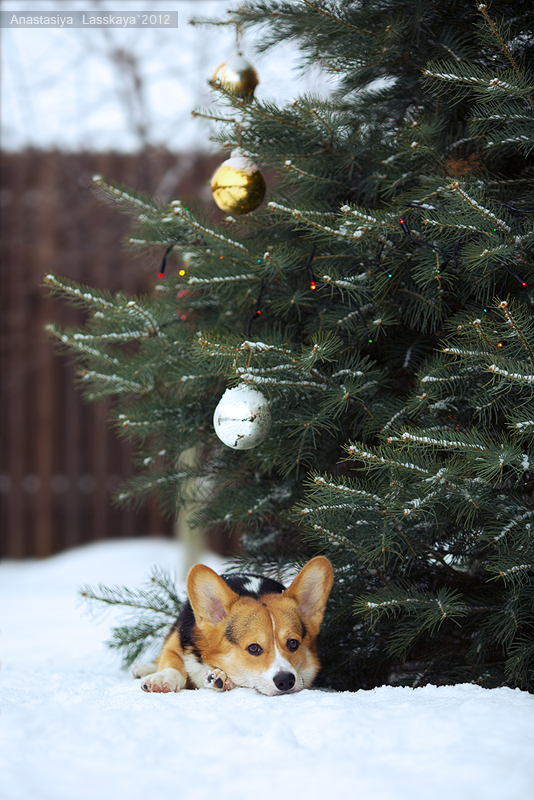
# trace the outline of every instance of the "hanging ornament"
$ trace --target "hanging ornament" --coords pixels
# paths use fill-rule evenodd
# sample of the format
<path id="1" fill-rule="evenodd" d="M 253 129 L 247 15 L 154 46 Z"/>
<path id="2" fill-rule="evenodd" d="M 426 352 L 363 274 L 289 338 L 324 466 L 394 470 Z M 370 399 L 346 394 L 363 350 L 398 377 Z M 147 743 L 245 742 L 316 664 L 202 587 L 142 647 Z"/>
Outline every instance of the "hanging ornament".
<path id="1" fill-rule="evenodd" d="M 240 386 L 226 390 L 215 409 L 213 421 L 216 434 L 223 443 L 234 449 L 244 450 L 253 448 L 265 439 L 269 431 L 271 423 L 271 415 L 268 401 L 261 392 L 242 383 Z"/>
<path id="2" fill-rule="evenodd" d="M 237 149 L 231 152 L 231 157 L 222 163 L 212 177 L 211 186 L 212 195 L 217 206 L 225 212 L 240 215 L 249 213 L 259 206 L 265 196 L 266 186 L 264 177 L 258 166 L 249 158 L 243 155 L 241 150 Z"/>
<path id="3" fill-rule="evenodd" d="M 256 71 L 250 63 L 243 57 L 242 53 L 238 51 L 218 67 L 213 76 L 212 83 L 216 86 L 221 86 L 241 99 L 252 100 L 254 95 L 254 91 L 259 82 Z"/>

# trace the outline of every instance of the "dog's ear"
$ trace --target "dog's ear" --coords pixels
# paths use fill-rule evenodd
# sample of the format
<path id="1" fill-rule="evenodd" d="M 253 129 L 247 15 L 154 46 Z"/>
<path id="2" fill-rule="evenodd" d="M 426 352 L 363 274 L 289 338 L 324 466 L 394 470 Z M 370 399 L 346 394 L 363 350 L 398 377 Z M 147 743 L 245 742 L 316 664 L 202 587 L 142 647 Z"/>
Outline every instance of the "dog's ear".
<path id="1" fill-rule="evenodd" d="M 318 556 L 309 561 L 298 574 L 284 594 L 295 599 L 301 613 L 305 620 L 315 626 L 319 627 L 322 621 L 326 604 L 333 582 L 333 569 L 328 559 L 322 556 Z"/>
<path id="2" fill-rule="evenodd" d="M 198 624 L 207 623 L 214 626 L 227 616 L 230 606 L 238 599 L 238 595 L 232 591 L 222 578 L 206 565 L 197 564 L 190 570 L 187 580 L 187 592 Z"/>

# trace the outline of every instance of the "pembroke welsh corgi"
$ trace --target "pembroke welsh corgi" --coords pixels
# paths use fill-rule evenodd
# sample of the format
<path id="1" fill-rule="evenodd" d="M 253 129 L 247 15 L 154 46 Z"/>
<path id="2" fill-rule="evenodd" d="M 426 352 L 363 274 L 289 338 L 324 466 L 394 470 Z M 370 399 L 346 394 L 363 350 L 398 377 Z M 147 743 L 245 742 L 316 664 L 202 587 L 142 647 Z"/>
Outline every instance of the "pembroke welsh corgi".
<path id="1" fill-rule="evenodd" d="M 320 667 L 316 649 L 316 641 L 333 581 L 333 571 L 330 563 L 325 557 L 319 556 L 308 561 L 287 589 L 277 581 L 257 575 L 239 574 L 219 576 L 207 566 L 198 564 L 190 570 L 187 580 L 188 599 L 168 635 L 158 658 L 154 663 L 137 665 L 133 670 L 134 677 L 142 678 L 141 688 L 147 692 L 176 692 L 186 688 L 209 688 L 219 691 L 227 691 L 237 687 L 251 688 L 270 696 L 293 693 L 310 687 Z"/>

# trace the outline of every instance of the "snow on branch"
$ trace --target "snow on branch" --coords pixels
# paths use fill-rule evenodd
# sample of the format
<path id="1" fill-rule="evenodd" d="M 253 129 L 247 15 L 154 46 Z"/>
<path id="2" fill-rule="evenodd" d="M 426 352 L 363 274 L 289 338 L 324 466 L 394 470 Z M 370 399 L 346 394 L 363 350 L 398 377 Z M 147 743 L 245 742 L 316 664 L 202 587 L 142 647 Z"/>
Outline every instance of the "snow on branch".
<path id="1" fill-rule="evenodd" d="M 126 417 L 126 415 L 121 414 L 117 417 L 121 422 L 121 426 L 127 429 L 132 427 L 149 427 L 160 426 L 165 424 L 164 420 L 155 421 L 139 420 L 131 420 Z"/>
<path id="2" fill-rule="evenodd" d="M 496 225 L 507 233 L 511 234 L 511 229 L 504 221 L 499 218 L 490 210 L 481 205 L 464 190 L 458 181 L 454 181 L 447 186 L 454 191 L 468 204 L 476 211 L 482 214 L 486 218 L 491 220 Z"/>
<path id="3" fill-rule="evenodd" d="M 262 352 L 279 354 L 293 359 L 294 355 L 291 351 L 280 346 L 272 345 L 268 345 L 262 342 L 257 342 L 246 340 L 237 346 L 228 345 L 217 342 L 212 342 L 200 331 L 196 333 L 199 343 L 203 349 L 212 348 L 208 350 L 209 354 L 214 356 L 220 353 L 235 354 L 242 352 L 255 353 L 257 354 Z"/>
<path id="4" fill-rule="evenodd" d="M 448 62 L 430 62 L 428 67 L 424 69 L 422 74 L 426 78 L 435 79 L 458 86 L 462 84 L 466 86 L 477 87 L 491 94 L 501 93 L 511 94 L 521 98 L 525 97 L 529 99 L 528 88 L 521 76 L 510 71 L 506 73 L 508 79 L 504 80 L 502 73 L 497 77 L 494 72 L 487 70 L 478 70 L 478 74 L 472 74 L 474 67 L 470 63 L 471 74 L 467 73 L 466 69 L 459 64 L 455 67 Z"/>
<path id="5" fill-rule="evenodd" d="M 370 493 L 364 490 L 358 489 L 342 484 L 331 483 L 321 476 L 316 476 L 313 480 L 316 485 L 326 488 L 332 489 L 343 493 L 352 494 L 363 497 L 367 499 L 370 499 L 382 505 L 385 503 L 379 496 Z"/>
<path id="6" fill-rule="evenodd" d="M 355 506 L 347 503 L 343 503 L 339 504 L 326 504 L 321 506 L 300 508 L 299 513 L 302 515 L 308 515 L 317 513 L 323 511 L 329 511 L 336 509 L 350 509 L 352 513 L 356 510 Z M 363 520 L 358 524 L 366 524 Z"/>
<path id="7" fill-rule="evenodd" d="M 517 430 L 521 430 L 534 427 L 534 420 L 529 420 L 527 421 L 523 421 L 515 423 L 513 427 L 517 429 Z"/>
<path id="8" fill-rule="evenodd" d="M 342 318 L 336 321 L 335 325 L 340 326 L 353 318 L 357 318 L 361 320 L 361 316 L 362 312 L 370 307 L 370 304 L 360 309 L 354 310 L 356 311 L 351 312 Z M 365 276 L 367 279 L 367 275 L 365 272 Z"/>
<path id="9" fill-rule="evenodd" d="M 531 364 L 534 360 L 534 357 L 529 344 L 523 334 L 520 327 L 510 312 L 508 302 L 503 301 L 499 304 L 499 308 L 503 310 L 507 323 L 513 328 L 528 354 Z"/>
<path id="10" fill-rule="evenodd" d="M 412 505 L 411 509 L 406 507 L 402 510 L 405 517 L 409 516 L 419 509 L 419 508 L 440 495 L 440 491 L 439 489 L 432 492 L 424 498 L 415 498 L 409 502 L 408 500 L 408 505 Z M 431 479 L 425 479 L 426 482 Z"/>
<path id="11" fill-rule="evenodd" d="M 383 433 L 389 428 L 393 425 L 396 420 L 407 412 L 408 408 L 409 407 L 405 406 L 393 415 L 387 423 L 383 427 L 379 433 Z"/>
<path id="12" fill-rule="evenodd" d="M 494 538 L 495 542 L 499 541 L 505 537 L 515 527 L 526 520 L 531 519 L 534 515 L 534 511 L 528 511 L 513 518 Z"/>
<path id="13" fill-rule="evenodd" d="M 346 445 L 344 449 L 353 457 L 376 463 L 382 464 L 389 467 L 397 467 L 424 475 L 430 475 L 429 471 L 414 464 L 400 461 L 390 458 L 386 458 L 375 453 L 367 451 L 356 445 Z"/>
<path id="14" fill-rule="evenodd" d="M 511 373 L 504 369 L 498 367 L 494 364 L 488 365 L 488 371 L 506 378 L 512 380 L 516 380 L 521 382 L 530 383 L 534 383 L 534 374 Z"/>
<path id="15" fill-rule="evenodd" d="M 209 379 L 213 376 L 207 375 L 185 375 L 180 378 L 180 382 L 184 382 L 192 380 L 205 379 Z"/>
<path id="16" fill-rule="evenodd" d="M 465 380 L 472 377 L 469 375 L 449 375 L 444 377 L 440 377 L 428 375 L 420 379 L 420 383 L 424 384 L 427 383 L 446 383 L 457 380 Z"/>
<path id="17" fill-rule="evenodd" d="M 107 193 L 118 200 L 130 203 L 145 211 L 155 214 L 159 213 L 159 209 L 156 207 L 134 196 L 123 190 L 117 188 L 103 180 L 103 178 L 99 175 L 95 175 L 93 178 L 93 182 Z"/>
<path id="18" fill-rule="evenodd" d="M 296 219 L 300 219 L 313 227 L 340 238 L 347 239 L 354 239 L 360 238 L 367 229 L 360 228 L 356 231 L 350 233 L 342 229 L 335 229 L 329 226 L 323 225 L 305 216 L 310 212 L 303 212 L 298 209 L 287 207 L 273 201 L 268 203 L 268 207 L 274 210 L 290 214 Z"/>
<path id="19" fill-rule="evenodd" d="M 356 544 L 346 537 L 336 532 L 336 533 L 318 524 L 312 524 L 312 529 L 318 534 L 329 540 L 330 544 L 334 546 L 341 546 L 359 553 L 361 552 L 361 548 L 356 545 Z"/>
<path id="20" fill-rule="evenodd" d="M 480 3 L 477 8 L 483 15 L 487 23 L 498 42 L 501 50 L 507 57 L 516 75 L 519 79 L 521 83 L 525 84 L 526 82 L 523 77 L 517 63 L 513 57 L 512 53 L 495 22 L 490 18 L 488 11 L 488 6 L 484 3 Z M 526 99 L 533 110 L 534 110 L 534 100 L 531 87 L 528 87 L 528 90 L 525 94 Z M 510 88 L 514 89 L 517 87 L 512 87 Z"/>
<path id="21" fill-rule="evenodd" d="M 143 491 L 149 491 L 161 485 L 170 484 L 177 482 L 183 479 L 190 478 L 190 474 L 183 472 L 185 473 L 177 473 L 159 478 L 143 484 Z M 135 497 L 138 493 L 138 487 L 131 490 L 122 492 L 117 496 L 117 500 L 122 501 Z"/>
<path id="22" fill-rule="evenodd" d="M 247 516 L 253 515 L 257 510 L 266 504 L 272 502 L 279 502 L 284 501 L 290 498 L 293 492 L 288 488 L 290 487 L 277 486 L 264 497 L 257 501 L 254 506 L 246 511 Z"/>
<path id="23" fill-rule="evenodd" d="M 274 345 L 268 345 L 261 342 L 256 342 L 245 340 L 242 344 L 240 349 L 243 349 L 255 351 L 270 351 L 287 355 L 292 356 L 293 354 L 291 351 Z"/>
<path id="24" fill-rule="evenodd" d="M 487 358 L 489 354 L 486 352 L 479 352 L 475 351 L 463 350 L 459 348 L 453 347 L 448 348 L 443 348 L 441 352 L 453 355 L 467 356 L 471 356 L 479 358 Z M 422 380 L 422 382 L 425 380 L 431 380 L 428 378 Z"/>
<path id="25" fill-rule="evenodd" d="M 285 371 L 293 371 L 295 368 L 293 364 L 283 364 L 270 367 L 254 368 L 250 367 L 246 368 L 237 368 L 236 371 L 239 374 L 245 372 L 252 374 L 263 375 L 267 373 Z"/>
<path id="26" fill-rule="evenodd" d="M 116 310 L 118 305 L 114 301 L 109 300 L 98 294 L 94 294 L 89 291 L 83 291 L 77 287 L 71 285 L 67 282 L 59 279 L 53 274 L 47 274 L 44 279 L 45 283 L 52 286 L 55 289 L 71 295 L 76 298 L 88 304 L 99 305 L 104 308 Z"/>
<path id="27" fill-rule="evenodd" d="M 345 214 L 349 214 L 364 222 L 368 222 L 374 225 L 391 228 L 397 231 L 398 225 L 386 220 L 381 220 L 374 216 L 364 213 L 358 209 L 347 205 L 340 206 L 340 211 Z"/>
<path id="28" fill-rule="evenodd" d="M 181 207 L 181 201 L 177 200 L 171 202 L 173 208 L 173 215 L 178 216 L 190 225 L 193 229 L 201 231 L 211 237 L 223 242 L 233 249 L 239 249 L 252 256 L 252 254 L 244 245 L 221 234 L 217 233 L 213 230 L 201 224 L 191 217 L 193 216 Z"/>
<path id="29" fill-rule="evenodd" d="M 315 175 L 295 166 L 291 159 L 287 159 L 284 163 L 284 167 L 289 170 L 296 172 L 300 176 L 311 179 L 315 181 L 321 182 L 334 183 L 340 185 L 345 185 L 329 177 L 323 177 Z M 326 212 L 323 216 L 335 216 L 334 212 Z M 317 212 L 318 214 L 323 212 Z"/>
<path id="30" fill-rule="evenodd" d="M 380 603 L 374 603 L 370 601 L 366 601 L 366 607 L 371 610 L 374 609 L 383 608 L 398 607 L 405 604 L 425 604 L 427 601 L 415 598 L 405 598 L 401 600 L 396 599 L 387 601 L 384 601 Z"/>
<path id="31" fill-rule="evenodd" d="M 128 314 L 130 314 L 135 317 L 140 318 L 144 321 L 148 328 L 152 336 L 160 336 L 160 330 L 156 320 L 149 312 L 144 309 L 134 300 L 130 300 L 126 304 L 125 308 Z"/>
<path id="32" fill-rule="evenodd" d="M 303 381 L 278 380 L 273 377 L 265 377 L 255 374 L 255 371 L 252 371 L 246 368 L 238 368 L 236 372 L 241 375 L 242 380 L 246 383 L 255 384 L 261 384 L 273 386 L 286 386 L 296 388 L 314 389 L 324 391 L 328 390 L 328 386 L 315 383 L 316 382 L 301 380 Z"/>
<path id="33" fill-rule="evenodd" d="M 508 569 L 499 571 L 500 576 L 504 578 L 509 575 L 528 570 L 534 570 L 534 563 L 532 564 L 523 564 L 514 566 Z"/>
<path id="34" fill-rule="evenodd" d="M 124 378 L 114 374 L 110 375 L 103 374 L 92 370 L 84 370 L 81 376 L 81 380 L 98 380 L 107 383 L 112 384 L 116 390 L 131 391 L 137 393 L 143 393 L 149 391 L 154 387 L 150 385 L 144 386 L 141 384 Z"/>
<path id="35" fill-rule="evenodd" d="M 93 341 L 102 337 L 92 336 L 85 337 L 80 334 L 69 335 L 61 332 L 52 324 L 45 325 L 45 330 L 52 334 L 64 344 L 72 347 L 82 352 L 107 362 L 116 366 L 119 366 L 121 362 L 116 358 L 103 351 L 99 351 L 80 340 L 87 338 Z"/>
<path id="36" fill-rule="evenodd" d="M 325 274 L 321 276 L 321 280 L 326 284 L 350 289 L 355 289 L 355 283 L 364 281 L 368 279 L 368 273 L 363 273 L 344 280 L 332 278 L 331 276 Z"/>
<path id="37" fill-rule="evenodd" d="M 190 277 L 187 281 L 189 285 L 198 284 L 196 285 L 202 284 L 223 283 L 245 281 L 259 281 L 260 279 L 259 275 L 248 274 L 239 275 L 207 278 Z"/>
<path id="38" fill-rule="evenodd" d="M 392 437 L 387 439 L 388 443 L 403 442 L 410 442 L 434 445 L 446 448 L 457 448 L 487 452 L 487 448 L 485 446 L 463 442 L 450 440 L 442 440 L 434 439 L 424 436 L 418 436 L 406 431 L 399 437 Z"/>
<path id="39" fill-rule="evenodd" d="M 81 341 L 85 340 L 92 341 L 128 341 L 141 338 L 147 338 L 151 334 L 146 330 L 141 331 L 126 331 L 122 333 L 115 332 L 103 334 L 83 334 L 77 333 L 72 336 L 72 341 Z M 45 328 L 53 332 L 54 325 L 49 325 Z"/>
<path id="40" fill-rule="evenodd" d="M 358 605 L 363 612 L 366 608 L 373 615 L 380 614 L 380 612 L 397 614 L 403 606 L 408 608 L 425 605 L 430 613 L 419 629 L 419 633 L 424 629 L 431 630 L 448 618 L 465 615 L 468 610 L 464 603 L 459 603 L 457 598 L 446 592 L 440 592 L 435 598 L 427 598 L 415 596 L 402 597 L 373 601 L 362 598 Z M 434 612 L 437 612 L 437 619 Z"/>

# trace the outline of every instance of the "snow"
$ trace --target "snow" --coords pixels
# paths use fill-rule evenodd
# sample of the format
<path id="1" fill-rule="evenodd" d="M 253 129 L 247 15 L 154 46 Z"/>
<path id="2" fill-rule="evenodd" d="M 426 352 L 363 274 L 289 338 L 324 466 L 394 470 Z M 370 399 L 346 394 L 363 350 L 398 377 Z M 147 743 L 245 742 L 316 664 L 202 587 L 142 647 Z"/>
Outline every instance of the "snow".
<path id="1" fill-rule="evenodd" d="M 242 172 L 247 175 L 250 176 L 254 175 L 260 171 L 259 168 L 252 159 L 246 156 L 241 149 L 237 148 L 231 152 L 230 158 L 224 161 L 221 166 L 223 166 L 233 170 Z"/>
<path id="2" fill-rule="evenodd" d="M 119 668 L 118 658 L 103 646 L 116 613 L 95 620 L 77 598 L 77 587 L 86 583 L 139 587 L 153 564 L 176 571 L 183 586 L 184 553 L 169 540 L 145 539 L 96 543 L 41 561 L 5 562 L 0 565 L 2 667 L 0 673 L 0 786 L 3 800 L 140 800 L 178 797 L 182 800 L 237 800 L 251 796 L 256 800 L 301 797 L 311 800 L 342 797 L 391 800 L 531 800 L 534 777 L 534 696 L 506 688 L 487 690 L 474 686 L 407 688 L 380 687 L 374 690 L 338 693 L 307 690 L 293 696 L 265 697 L 244 688 L 218 694 L 209 690 L 185 691 L 172 695 L 142 693 L 138 683 Z M 203 560 L 216 570 L 223 565 L 219 558 L 210 554 Z"/>

